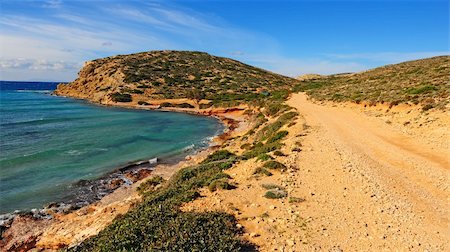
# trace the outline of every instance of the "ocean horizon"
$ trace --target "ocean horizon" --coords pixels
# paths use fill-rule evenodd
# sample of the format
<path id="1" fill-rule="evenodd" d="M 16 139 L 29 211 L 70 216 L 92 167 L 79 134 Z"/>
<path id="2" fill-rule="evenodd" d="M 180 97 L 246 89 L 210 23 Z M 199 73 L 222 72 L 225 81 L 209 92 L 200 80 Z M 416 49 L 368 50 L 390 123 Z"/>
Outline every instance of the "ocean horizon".
<path id="1" fill-rule="evenodd" d="M 25 211 L 35 208 L 41 208 L 48 203 L 72 200 L 79 195 L 76 188 L 80 181 L 99 179 L 119 168 L 138 161 L 154 158 L 168 158 L 187 155 L 207 146 L 211 138 L 223 131 L 223 125 L 215 118 L 171 112 L 149 111 L 101 106 L 75 99 L 50 95 L 59 82 L 16 82 L 0 81 L 0 214 L 8 213 L 16 210 Z"/>

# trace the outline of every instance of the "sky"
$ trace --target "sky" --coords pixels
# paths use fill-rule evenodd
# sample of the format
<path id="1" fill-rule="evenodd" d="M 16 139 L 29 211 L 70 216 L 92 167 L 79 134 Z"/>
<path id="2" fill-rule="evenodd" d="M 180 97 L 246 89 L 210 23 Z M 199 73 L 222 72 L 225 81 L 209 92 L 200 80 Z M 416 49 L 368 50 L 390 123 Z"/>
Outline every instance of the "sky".
<path id="1" fill-rule="evenodd" d="M 190 50 L 207 52 L 214 55 L 231 58 L 284 75 L 293 76 L 308 73 L 326 74 L 361 71 L 379 66 L 422 58 L 449 54 L 449 0 L 427 0 L 405 1 L 401 0 L 319 1 L 261 1 L 254 0 L 240 1 L 233 0 L 185 1 L 50 0 L 46 1 L 18 0 L 0 0 L 0 79 L 26 81 L 70 81 L 75 79 L 79 70 L 85 61 L 114 55 L 156 50 Z"/>

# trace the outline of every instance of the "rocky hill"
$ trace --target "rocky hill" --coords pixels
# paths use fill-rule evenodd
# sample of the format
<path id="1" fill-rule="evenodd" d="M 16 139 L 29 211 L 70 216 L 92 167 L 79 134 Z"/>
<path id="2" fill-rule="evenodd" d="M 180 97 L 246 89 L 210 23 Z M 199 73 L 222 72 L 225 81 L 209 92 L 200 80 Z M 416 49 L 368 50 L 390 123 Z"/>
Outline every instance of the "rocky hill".
<path id="1" fill-rule="evenodd" d="M 350 101 L 356 102 L 381 103 L 387 102 L 393 105 L 404 103 L 421 104 L 425 109 L 434 107 L 443 108 L 449 103 L 450 90 L 450 83 L 449 79 L 450 69 L 450 56 L 440 56 L 436 57 L 406 62 L 398 64 L 389 65 L 354 74 L 334 75 L 302 79 L 302 83 L 295 88 L 296 91 L 305 91 L 311 96 L 319 100 Z"/>
<path id="2" fill-rule="evenodd" d="M 140 101 L 141 104 L 151 103 L 153 100 L 186 98 L 213 104 L 236 103 L 259 101 L 278 95 L 299 82 L 297 80 L 269 72 L 231 59 L 213 56 L 202 52 L 180 51 L 153 51 L 127 55 L 121 55 L 99 59 L 87 62 L 81 70 L 77 79 L 67 85 L 59 85 L 55 94 L 87 99 L 99 103 L 107 104 L 113 101 L 118 102 Z"/>

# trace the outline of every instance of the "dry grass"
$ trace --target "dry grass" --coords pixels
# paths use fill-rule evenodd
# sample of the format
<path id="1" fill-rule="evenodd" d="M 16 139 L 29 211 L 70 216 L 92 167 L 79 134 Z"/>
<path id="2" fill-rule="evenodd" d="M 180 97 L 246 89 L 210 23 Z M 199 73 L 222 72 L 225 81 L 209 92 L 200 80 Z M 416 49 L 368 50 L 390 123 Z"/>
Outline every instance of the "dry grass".
<path id="1" fill-rule="evenodd" d="M 417 104 L 421 104 L 422 106 L 442 108 L 448 103 L 450 86 L 449 81 L 450 65 L 449 60 L 450 56 L 442 56 L 412 61 L 392 65 L 388 65 L 363 72 L 354 74 L 333 75 L 320 78 L 305 80 L 299 85 L 295 87 L 294 91 L 305 91 L 314 98 L 320 100 L 325 100 L 363 102 L 370 104 L 381 103 L 388 103 L 393 106 L 402 103 Z"/>

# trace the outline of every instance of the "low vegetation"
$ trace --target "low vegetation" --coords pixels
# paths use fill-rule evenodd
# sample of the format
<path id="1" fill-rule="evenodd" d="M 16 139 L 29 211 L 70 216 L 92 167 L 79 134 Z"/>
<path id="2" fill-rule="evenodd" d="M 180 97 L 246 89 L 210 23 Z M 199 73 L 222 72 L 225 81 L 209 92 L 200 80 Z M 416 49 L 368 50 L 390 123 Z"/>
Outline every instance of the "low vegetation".
<path id="1" fill-rule="evenodd" d="M 131 102 L 132 100 L 132 96 L 130 94 L 126 93 L 120 93 L 116 92 L 111 94 L 110 95 L 111 100 L 115 102 Z"/>
<path id="2" fill-rule="evenodd" d="M 450 66 L 450 56 L 441 56 L 426 59 L 411 61 L 393 65 L 388 65 L 363 72 L 354 74 L 324 76 L 313 80 L 307 80 L 303 81 L 292 90 L 295 91 L 304 91 L 316 99 L 321 100 L 347 101 L 358 102 L 365 102 L 369 104 L 384 103 L 394 105 L 402 103 L 421 104 L 422 106 L 442 108 L 448 103 L 450 94 L 450 84 L 449 80 Z"/>
<path id="3" fill-rule="evenodd" d="M 287 197 L 287 195 L 288 195 L 286 191 L 282 189 L 275 188 L 275 189 L 268 190 L 263 196 L 269 199 L 278 199 Z"/>
<path id="4" fill-rule="evenodd" d="M 206 186 L 213 190 L 234 188 L 227 182 L 228 176 L 223 172 L 225 167 L 231 167 L 235 155 L 229 152 L 219 151 L 209 156 L 202 164 L 180 170 L 169 181 L 165 182 L 158 188 L 150 192 L 147 188 L 153 188 L 163 182 L 162 178 L 155 177 L 142 184 L 140 191 L 145 191 L 143 202 L 124 215 L 117 218 L 106 228 L 97 235 L 86 240 L 78 246 L 70 249 L 70 251 L 207 251 L 242 251 L 250 248 L 252 246 L 239 238 L 240 231 L 236 226 L 236 219 L 231 215 L 221 212 L 209 212 L 205 213 L 183 212 L 178 208 L 184 203 L 191 201 L 199 197 L 198 189 Z"/>

